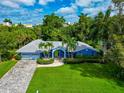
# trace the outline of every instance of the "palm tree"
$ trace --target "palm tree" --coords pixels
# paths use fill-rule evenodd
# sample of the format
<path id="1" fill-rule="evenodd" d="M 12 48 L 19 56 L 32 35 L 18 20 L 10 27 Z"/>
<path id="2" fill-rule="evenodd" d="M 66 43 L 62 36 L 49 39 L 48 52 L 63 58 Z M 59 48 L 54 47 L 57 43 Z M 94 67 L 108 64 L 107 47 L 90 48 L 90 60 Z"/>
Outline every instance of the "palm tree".
<path id="1" fill-rule="evenodd" d="M 48 48 L 48 57 L 50 57 L 49 52 L 50 54 L 50 51 L 53 46 L 54 45 L 50 42 L 45 43 L 47 44 Z"/>
<path id="2" fill-rule="evenodd" d="M 39 46 L 40 49 L 44 50 L 45 44 L 46 43 L 40 43 Z M 45 55 L 45 53 L 43 52 L 44 57 Z"/>
<path id="3" fill-rule="evenodd" d="M 71 52 L 71 56 L 73 59 L 73 53 L 72 53 L 75 49 L 77 45 L 77 42 L 75 38 L 67 37 L 64 39 L 63 38 L 63 42 L 62 40 L 63 44 L 64 44 L 68 45 L 66 46 L 68 51 Z"/>
<path id="4" fill-rule="evenodd" d="M 108 9 L 105 14 L 105 16 L 101 11 L 95 19 L 95 24 L 93 25 L 93 29 L 94 29 L 92 33 L 92 35 L 91 35 L 94 40 L 99 40 L 96 42 L 101 41 L 102 43 L 102 48 L 105 55 L 107 51 L 107 46 L 109 39 L 110 38 L 112 34 L 111 29 L 111 22 L 110 17 L 111 9 Z"/>
<path id="5" fill-rule="evenodd" d="M 48 57 L 48 55 L 49 51 L 48 53 L 49 49 L 49 44 L 48 43 L 44 43 L 44 48 L 48 50 L 46 50 L 43 52 L 45 52 L 45 56 Z"/>
<path id="6" fill-rule="evenodd" d="M 74 38 L 70 38 L 68 43 L 69 51 L 71 52 L 71 56 L 73 59 L 73 53 L 72 52 L 76 49 L 77 43 L 76 39 Z"/>
<path id="7" fill-rule="evenodd" d="M 39 45 L 39 49 L 40 48 L 45 51 L 43 53 L 45 56 L 45 58 L 48 53 L 49 48 L 50 47 L 50 43 L 40 43 Z M 47 49 L 48 49 L 48 50 L 44 50 Z"/>

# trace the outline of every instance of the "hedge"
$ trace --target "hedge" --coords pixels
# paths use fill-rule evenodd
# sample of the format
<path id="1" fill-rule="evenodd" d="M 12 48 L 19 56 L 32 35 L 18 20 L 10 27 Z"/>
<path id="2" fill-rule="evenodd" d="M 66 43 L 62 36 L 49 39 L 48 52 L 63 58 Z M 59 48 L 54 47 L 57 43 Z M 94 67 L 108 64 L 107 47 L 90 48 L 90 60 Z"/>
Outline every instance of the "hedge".
<path id="1" fill-rule="evenodd" d="M 103 60 L 104 59 L 90 59 L 78 58 L 67 58 L 62 61 L 66 64 L 72 64 L 85 63 L 85 62 L 90 63 L 104 63 Z"/>
<path id="2" fill-rule="evenodd" d="M 39 58 L 38 60 L 37 58 L 37 63 L 40 64 L 51 64 L 55 61 L 52 59 L 43 59 Z"/>
<path id="3" fill-rule="evenodd" d="M 79 58 L 88 59 L 102 59 L 104 57 L 100 56 L 96 55 L 97 56 L 93 55 L 95 56 L 90 56 L 80 55 L 76 55 L 75 58 Z"/>

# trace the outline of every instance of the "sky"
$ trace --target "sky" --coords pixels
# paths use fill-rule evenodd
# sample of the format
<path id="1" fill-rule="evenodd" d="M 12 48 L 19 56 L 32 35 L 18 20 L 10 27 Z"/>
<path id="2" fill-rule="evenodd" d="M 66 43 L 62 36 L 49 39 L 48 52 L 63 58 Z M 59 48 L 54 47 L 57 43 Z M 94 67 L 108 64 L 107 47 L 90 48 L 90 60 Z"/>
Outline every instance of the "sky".
<path id="1" fill-rule="evenodd" d="M 13 23 L 20 23 L 20 22 L 24 24 L 32 24 L 34 25 L 42 23 L 42 18 L 43 20 L 44 15 L 48 15 L 49 14 L 54 13 L 59 16 L 63 16 L 66 20 L 68 22 L 73 23 L 78 21 L 79 17 L 78 17 L 81 13 L 88 14 L 88 16 L 89 16 L 93 17 L 97 15 L 99 11 L 105 12 L 110 5 L 112 4 L 111 1 L 112 0 L 0 0 L 0 23 L 2 23 L 5 18 L 9 18 L 11 19 Z"/>

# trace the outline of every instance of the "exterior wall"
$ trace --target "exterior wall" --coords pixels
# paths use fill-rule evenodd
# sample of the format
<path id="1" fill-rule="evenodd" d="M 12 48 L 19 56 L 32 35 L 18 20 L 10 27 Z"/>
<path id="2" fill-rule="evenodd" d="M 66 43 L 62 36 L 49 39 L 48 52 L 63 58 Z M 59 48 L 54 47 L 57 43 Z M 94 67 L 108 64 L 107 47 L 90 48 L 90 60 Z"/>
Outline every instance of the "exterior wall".
<path id="1" fill-rule="evenodd" d="M 77 55 L 81 55 L 84 56 L 82 55 L 87 56 L 93 56 L 97 55 L 97 51 L 90 49 L 86 48 L 88 49 L 84 49 L 79 51 L 74 52 L 75 57 Z"/>
<path id="2" fill-rule="evenodd" d="M 12 26 L 12 23 L 6 22 L 4 22 L 3 25 L 11 27 L 9 26 Z"/>
<path id="3" fill-rule="evenodd" d="M 31 60 L 35 60 L 39 58 L 40 58 L 40 54 L 38 53 L 21 53 L 21 58 L 24 59 Z"/>
<path id="4" fill-rule="evenodd" d="M 75 56 L 77 55 L 86 56 L 94 56 L 98 54 L 98 52 L 94 50 L 90 49 L 86 48 L 88 49 L 79 50 L 81 51 L 71 52 L 73 53 L 69 52 L 68 52 L 64 50 L 64 51 L 60 49 L 56 49 L 58 50 L 54 49 L 56 50 L 51 50 L 49 53 L 49 57 L 47 54 L 47 57 L 53 58 L 55 58 L 55 54 L 54 56 L 55 51 L 59 50 L 57 51 L 59 51 L 59 53 L 58 57 L 62 58 L 66 58 L 66 57 L 70 58 L 72 53 L 74 57 Z M 42 58 L 46 57 L 43 53 L 21 53 L 21 55 L 22 59 L 33 60 L 35 60 L 41 57 Z"/>

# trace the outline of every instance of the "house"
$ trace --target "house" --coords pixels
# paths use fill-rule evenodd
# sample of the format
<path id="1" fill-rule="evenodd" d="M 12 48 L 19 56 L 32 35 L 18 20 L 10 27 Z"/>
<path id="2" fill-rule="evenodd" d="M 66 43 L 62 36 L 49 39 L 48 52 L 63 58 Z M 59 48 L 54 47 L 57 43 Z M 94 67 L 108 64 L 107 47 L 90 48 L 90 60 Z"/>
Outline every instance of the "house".
<path id="1" fill-rule="evenodd" d="M 3 22 L 3 25 L 6 26 L 11 27 L 12 26 L 12 22 Z"/>
<path id="2" fill-rule="evenodd" d="M 31 24 L 23 24 L 24 26 L 28 28 L 32 28 L 34 26 Z"/>
<path id="3" fill-rule="evenodd" d="M 97 50 L 92 47 L 89 45 L 85 43 L 78 41 L 77 44 L 76 49 L 72 52 L 68 52 L 67 49 L 67 45 L 65 44 L 63 45 L 62 41 L 45 41 L 38 39 L 39 40 L 35 40 L 24 46 L 18 50 L 17 49 L 17 53 L 20 53 L 23 60 L 24 59 L 28 59 L 35 60 L 41 57 L 45 57 L 44 52 L 44 51 L 48 51 L 49 49 L 49 57 L 54 58 L 56 57 L 56 52 L 59 58 L 66 58 L 73 54 L 73 56 L 76 55 L 86 55 L 90 56 L 97 55 Z M 48 42 L 52 43 L 52 45 L 53 45 L 51 49 L 41 48 L 43 49 L 39 48 L 39 44 L 43 43 L 47 43 Z M 55 51 L 58 51 L 58 54 L 57 52 Z"/>

